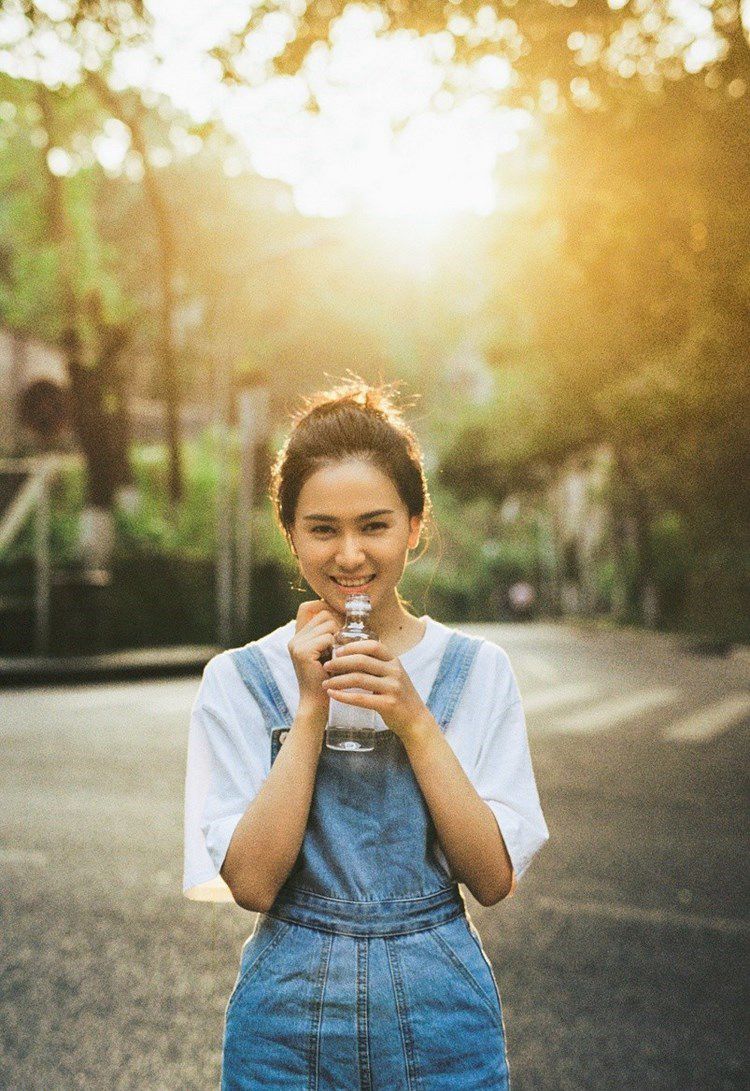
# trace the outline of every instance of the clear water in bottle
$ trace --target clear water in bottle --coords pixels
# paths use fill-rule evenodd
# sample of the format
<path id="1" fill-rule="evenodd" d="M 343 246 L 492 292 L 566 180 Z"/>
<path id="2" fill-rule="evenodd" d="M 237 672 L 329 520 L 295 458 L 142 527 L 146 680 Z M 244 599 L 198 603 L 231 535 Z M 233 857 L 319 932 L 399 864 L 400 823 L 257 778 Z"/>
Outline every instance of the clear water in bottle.
<path id="1" fill-rule="evenodd" d="M 374 750 L 377 714 L 374 710 L 344 703 L 331 698 L 329 705 L 329 718 L 326 730 L 326 746 L 331 749 L 359 752 Z M 345 601 L 346 619 L 344 627 L 335 633 L 332 653 L 333 657 L 344 647 L 354 642 L 377 638 L 375 633 L 369 628 L 369 618 L 372 606 L 369 596 L 363 593 L 348 595 Z M 356 686 L 342 692 L 370 692 Z"/>

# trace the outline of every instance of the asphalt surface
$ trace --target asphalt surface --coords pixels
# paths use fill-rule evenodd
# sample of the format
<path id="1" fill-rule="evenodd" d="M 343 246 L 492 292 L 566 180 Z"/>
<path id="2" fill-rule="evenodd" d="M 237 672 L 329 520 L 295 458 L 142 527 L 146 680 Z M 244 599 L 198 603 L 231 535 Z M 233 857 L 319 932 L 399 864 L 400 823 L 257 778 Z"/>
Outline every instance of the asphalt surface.
<path id="1" fill-rule="evenodd" d="M 497 640 L 510 654 L 523 697 L 537 782 L 551 835 L 512 897 L 488 909 L 465 897 L 493 964 L 502 998 L 513 1091 L 734 1091 L 750 1084 L 746 1027 L 748 964 L 748 666 L 732 659 L 686 655 L 655 634 L 577 630 L 563 625 L 463 626 Z M 256 918 L 233 905 L 188 902 L 181 894 L 183 781 L 187 721 L 198 677 L 0 691 L 0 871 L 1 895 L 0 1087 L 21 1091 L 81 1088 L 155 1091 L 218 1088 L 224 1009 L 235 979 L 241 946 Z"/>

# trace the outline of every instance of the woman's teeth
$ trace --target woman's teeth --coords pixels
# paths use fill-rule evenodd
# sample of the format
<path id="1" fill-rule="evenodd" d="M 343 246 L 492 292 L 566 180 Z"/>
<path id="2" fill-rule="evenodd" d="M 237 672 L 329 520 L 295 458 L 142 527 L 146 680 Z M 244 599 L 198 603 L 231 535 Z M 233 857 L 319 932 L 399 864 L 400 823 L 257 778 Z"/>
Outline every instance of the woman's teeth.
<path id="1" fill-rule="evenodd" d="M 374 575 L 368 578 L 368 579 L 354 583 L 349 582 L 345 583 L 332 577 L 333 581 L 340 587 L 349 589 L 356 588 L 360 588 L 368 585 L 374 579 Z"/>

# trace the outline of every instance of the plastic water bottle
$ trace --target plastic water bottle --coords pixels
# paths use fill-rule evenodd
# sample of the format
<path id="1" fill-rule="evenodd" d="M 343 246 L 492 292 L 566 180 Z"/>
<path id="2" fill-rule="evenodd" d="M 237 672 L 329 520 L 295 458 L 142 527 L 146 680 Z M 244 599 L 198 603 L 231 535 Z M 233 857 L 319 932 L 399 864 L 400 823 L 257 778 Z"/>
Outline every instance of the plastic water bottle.
<path id="1" fill-rule="evenodd" d="M 329 718 L 326 730 L 326 746 L 331 749 L 359 752 L 373 750 L 375 745 L 376 715 L 374 710 L 344 703 L 331 698 L 329 704 Z M 332 656 L 336 656 L 342 648 L 354 642 L 377 638 L 375 633 L 368 627 L 372 605 L 368 594 L 358 593 L 347 596 L 345 601 L 346 621 L 344 627 L 335 633 Z M 346 693 L 373 692 L 357 687 L 341 691 Z"/>

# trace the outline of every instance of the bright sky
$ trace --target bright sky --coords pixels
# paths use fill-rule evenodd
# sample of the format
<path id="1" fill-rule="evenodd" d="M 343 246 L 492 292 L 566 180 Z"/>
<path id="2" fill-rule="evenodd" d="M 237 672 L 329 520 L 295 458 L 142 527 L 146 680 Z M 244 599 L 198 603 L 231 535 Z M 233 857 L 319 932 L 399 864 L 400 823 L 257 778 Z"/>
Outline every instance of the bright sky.
<path id="1" fill-rule="evenodd" d="M 206 47 L 246 14 L 246 3 L 226 0 L 213 7 L 210 32 L 201 0 L 150 0 L 158 28 L 156 46 L 165 59 L 152 78 L 155 85 L 196 118 L 216 109 L 227 127 L 248 148 L 255 171 L 285 181 L 292 187 L 295 203 L 302 213 L 332 216 L 353 210 L 428 220 L 454 212 L 490 213 L 496 206 L 495 170 L 503 156 L 514 150 L 535 121 L 530 113 L 493 106 L 493 93 L 506 86 L 513 75 L 509 65 L 498 58 L 488 58 L 471 68 L 456 69 L 454 93 L 441 90 L 445 64 L 452 56 L 455 40 L 447 33 L 422 38 L 405 33 L 376 37 L 383 21 L 379 11 L 352 4 L 335 25 L 330 46 L 322 44 L 311 53 L 298 77 L 268 77 L 267 63 L 294 33 L 293 19 L 282 14 L 267 16 L 240 65 L 248 87 L 218 92 L 214 64 L 204 58 Z M 136 57 L 119 69 L 124 82 L 134 80 Z M 303 108 L 313 94 L 320 110 L 312 114 Z M 493 11 L 493 26 L 484 20 L 489 34 L 499 23 Z"/>
<path id="2" fill-rule="evenodd" d="M 294 34 L 293 11 L 305 0 L 287 0 L 289 11 L 267 14 L 239 65 L 247 86 L 238 89 L 219 86 L 217 64 L 206 56 L 207 50 L 245 22 L 249 0 L 212 0 L 209 19 L 205 0 L 146 0 L 156 23 L 152 42 L 117 53 L 112 80 L 119 87 L 136 86 L 164 93 L 198 122 L 217 115 L 245 147 L 254 171 L 289 183 L 297 209 L 306 214 L 331 216 L 354 211 L 430 224 L 458 212 L 492 213 L 503 199 L 503 160 L 522 149 L 543 122 L 541 115 L 496 104 L 514 77 L 512 66 L 499 56 L 487 56 L 470 66 L 451 66 L 450 92 L 443 87 L 444 65 L 451 62 L 456 38 L 466 36 L 473 42 L 500 42 L 509 56 L 522 44 L 515 22 L 487 4 L 472 21 L 456 14 L 444 32 L 423 37 L 406 32 L 384 34 L 381 11 L 352 3 L 333 27 L 331 41 L 314 48 L 297 78 L 270 76 L 268 62 Z M 721 55 L 723 41 L 714 31 L 710 0 L 665 0 L 671 21 L 664 20 L 651 0 L 632 0 L 632 11 L 643 13 L 642 23 L 630 18 L 608 43 L 595 34 L 571 33 L 568 47 L 583 60 L 601 56 L 625 78 L 637 73 L 649 77 L 641 30 L 658 38 L 661 57 L 680 56 L 686 69 L 697 72 Z M 17 0 L 6 0 L 0 20 L 0 68 L 14 75 L 39 76 L 50 83 L 76 81 L 80 58 L 55 35 L 18 48 L 25 26 Z M 96 154 L 109 169 L 115 169 L 127 151 L 126 135 L 114 124 L 101 136 Z M 570 88 L 582 105 L 597 106 L 583 71 Z M 63 14 L 67 0 L 41 0 L 52 17 Z M 541 110 L 554 108 L 557 90 L 542 87 Z M 313 94 L 320 110 L 313 114 L 302 109 Z M 225 164 L 228 174 L 243 168 L 239 160 Z M 65 151 L 58 151 L 58 169 L 65 172 Z M 612 8 L 621 8 L 626 0 L 607 0 Z M 743 0 L 745 14 L 750 13 L 750 0 Z"/>

